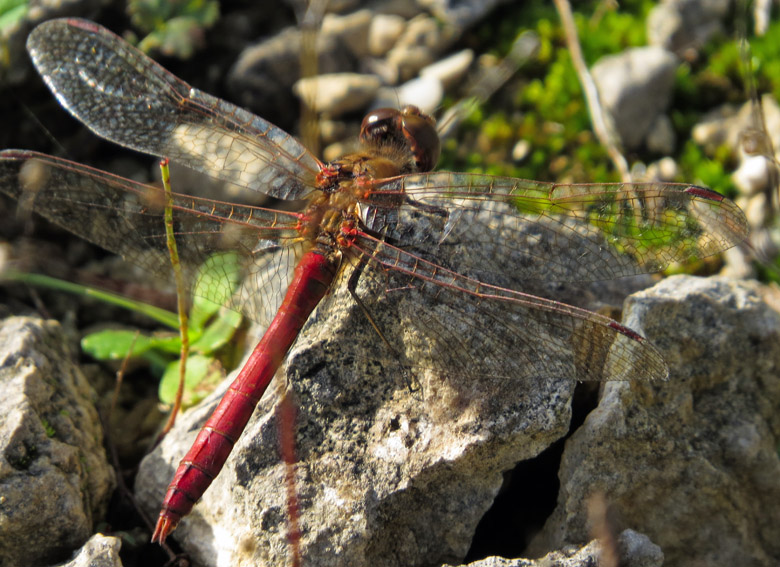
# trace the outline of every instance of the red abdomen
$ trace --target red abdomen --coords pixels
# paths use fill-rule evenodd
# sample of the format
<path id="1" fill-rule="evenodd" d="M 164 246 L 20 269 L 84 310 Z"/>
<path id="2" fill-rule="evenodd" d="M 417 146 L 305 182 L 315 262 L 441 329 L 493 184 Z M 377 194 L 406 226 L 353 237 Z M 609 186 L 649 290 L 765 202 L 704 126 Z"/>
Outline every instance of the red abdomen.
<path id="1" fill-rule="evenodd" d="M 199 433 L 193 445 L 181 462 L 166 494 L 152 540 L 162 543 L 175 528 L 181 518 L 188 513 L 222 468 L 236 441 L 243 431 L 256 406 L 310 314 L 328 290 L 339 263 L 325 252 L 315 249 L 304 255 L 296 268 L 294 276 L 276 316 L 245 364 Z"/>

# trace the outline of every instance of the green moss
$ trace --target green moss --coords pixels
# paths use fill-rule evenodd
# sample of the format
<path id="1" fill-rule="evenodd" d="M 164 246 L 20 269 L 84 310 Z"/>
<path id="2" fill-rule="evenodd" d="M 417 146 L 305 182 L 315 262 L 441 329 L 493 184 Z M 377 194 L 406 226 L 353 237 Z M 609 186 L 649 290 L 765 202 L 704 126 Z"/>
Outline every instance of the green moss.
<path id="1" fill-rule="evenodd" d="M 56 435 L 56 431 L 52 425 L 45 418 L 41 417 L 41 423 L 47 436 L 47 437 L 52 438 Z"/>
<path id="2" fill-rule="evenodd" d="M 678 159 L 678 165 L 683 174 L 683 178 L 690 182 L 709 187 L 732 197 L 736 195 L 736 189 L 731 178 L 731 174 L 725 170 L 723 162 L 706 156 L 701 148 L 691 140 L 687 140 L 684 145 Z"/>
<path id="3" fill-rule="evenodd" d="M 550 2 L 519 7 L 513 6 L 497 14 L 498 25 L 488 22 L 476 32 L 493 46 L 490 51 L 500 56 L 505 53 L 518 35 L 530 28 L 539 35 L 540 47 L 538 57 L 489 102 L 479 107 L 464 124 L 461 142 L 445 144 L 442 168 L 480 172 L 497 171 L 501 174 L 544 180 L 582 182 L 619 181 L 618 177 L 604 147 L 596 139 L 578 78 L 574 70 L 557 13 Z M 677 69 L 670 117 L 680 143 L 675 158 L 679 165 L 679 180 L 700 183 L 731 194 L 734 190 L 729 171 L 735 165 L 727 147 L 716 148 L 714 155 L 707 155 L 690 140 L 691 130 L 704 114 L 726 102 L 739 103 L 746 99 L 741 54 L 738 43 L 728 37 L 720 36 L 710 40 L 696 61 L 682 63 Z M 601 11 L 603 4 L 597 1 L 577 3 L 574 17 L 585 59 L 590 66 L 603 56 L 619 53 L 625 48 L 646 45 L 646 17 L 657 3 L 647 0 L 621 2 L 619 10 Z M 780 100 L 780 21 L 774 21 L 764 38 L 750 38 L 753 55 L 754 76 L 760 92 L 773 92 Z M 520 163 L 512 163 L 512 151 L 518 140 L 526 140 L 532 148 Z M 645 153 L 626 154 L 630 163 L 641 161 L 648 163 L 660 156 Z"/>
<path id="4" fill-rule="evenodd" d="M 465 122 L 463 140 L 476 146 L 469 151 L 445 144 L 442 167 L 480 172 L 497 171 L 501 174 L 547 180 L 598 181 L 617 180 L 616 174 L 612 173 L 607 155 L 591 133 L 591 123 L 579 81 L 566 46 L 564 33 L 552 4 L 545 3 L 509 8 L 498 15 L 499 25 L 486 23 L 476 33 L 496 46 L 489 51 L 500 54 L 505 54 L 516 37 L 531 25 L 539 37 L 540 45 L 538 56 L 507 89 L 512 93 L 482 106 Z M 604 55 L 616 53 L 627 47 L 641 45 L 645 42 L 644 18 L 654 4 L 645 0 L 621 5 L 621 11 L 605 12 L 592 16 L 601 3 L 591 2 L 578 5 L 574 16 L 585 58 L 590 65 Z M 533 149 L 520 164 L 511 163 L 512 148 L 518 140 L 527 140 Z"/>

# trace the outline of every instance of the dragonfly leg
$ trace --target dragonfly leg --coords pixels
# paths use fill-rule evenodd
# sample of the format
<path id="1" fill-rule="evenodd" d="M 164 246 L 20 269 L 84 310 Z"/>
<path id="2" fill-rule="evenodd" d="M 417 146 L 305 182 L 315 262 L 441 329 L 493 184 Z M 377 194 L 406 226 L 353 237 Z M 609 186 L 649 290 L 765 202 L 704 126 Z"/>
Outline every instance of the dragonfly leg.
<path id="1" fill-rule="evenodd" d="M 365 256 L 361 256 L 357 265 L 352 272 L 347 283 L 347 289 L 360 308 L 362 312 L 374 330 L 390 352 L 393 360 L 397 361 L 401 360 L 400 354 L 392 345 L 381 330 L 372 315 L 368 307 L 356 292 L 357 285 L 365 267 L 368 262 Z M 406 385 L 410 392 L 415 392 L 419 391 L 421 387 L 418 381 L 414 377 L 410 375 L 407 367 L 399 362 Z"/>

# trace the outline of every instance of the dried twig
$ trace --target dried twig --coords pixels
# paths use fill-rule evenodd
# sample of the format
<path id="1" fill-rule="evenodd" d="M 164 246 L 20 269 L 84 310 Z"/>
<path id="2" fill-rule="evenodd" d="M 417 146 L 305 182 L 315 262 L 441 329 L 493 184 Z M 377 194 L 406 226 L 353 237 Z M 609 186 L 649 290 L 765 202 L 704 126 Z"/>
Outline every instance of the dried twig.
<path id="1" fill-rule="evenodd" d="M 619 172 L 623 181 L 630 182 L 631 177 L 627 161 L 618 147 L 617 137 L 611 118 L 603 110 L 595 83 L 584 60 L 570 6 L 568 0 L 554 0 L 558 12 L 563 26 L 573 65 L 581 83 L 593 125 L 594 131 L 601 144 L 607 149 L 608 154 Z"/>

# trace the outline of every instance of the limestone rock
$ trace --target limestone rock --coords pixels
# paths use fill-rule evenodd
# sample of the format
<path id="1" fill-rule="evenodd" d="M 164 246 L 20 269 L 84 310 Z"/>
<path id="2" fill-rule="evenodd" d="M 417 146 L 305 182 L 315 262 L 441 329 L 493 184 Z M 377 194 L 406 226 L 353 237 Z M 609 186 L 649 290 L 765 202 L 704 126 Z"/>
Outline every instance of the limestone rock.
<path id="1" fill-rule="evenodd" d="M 538 553 L 588 538 L 587 499 L 594 493 L 601 493 L 620 519 L 617 528 L 630 527 L 646 534 L 662 548 L 668 564 L 681 566 L 708 565 L 776 566 L 780 554 L 780 473 L 777 440 L 780 436 L 780 418 L 776 409 L 780 403 L 780 316 L 761 300 L 757 285 L 720 278 L 703 279 L 677 275 L 629 298 L 624 322 L 644 334 L 658 346 L 672 370 L 669 382 L 660 384 L 608 383 L 599 406 L 567 443 L 560 472 L 561 486 L 557 508 L 533 550 Z"/>
<path id="2" fill-rule="evenodd" d="M 0 322 L 0 381 L 3 391 L 0 401 L 0 548 L 3 566 L 27 566 L 62 560 L 91 536 L 95 522 L 103 518 L 114 484 L 114 472 L 108 464 L 102 444 L 103 433 L 94 403 L 96 396 L 65 346 L 59 325 L 55 322 L 23 317 L 13 317 Z"/>

